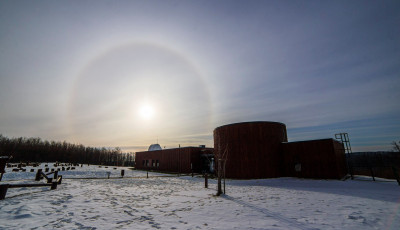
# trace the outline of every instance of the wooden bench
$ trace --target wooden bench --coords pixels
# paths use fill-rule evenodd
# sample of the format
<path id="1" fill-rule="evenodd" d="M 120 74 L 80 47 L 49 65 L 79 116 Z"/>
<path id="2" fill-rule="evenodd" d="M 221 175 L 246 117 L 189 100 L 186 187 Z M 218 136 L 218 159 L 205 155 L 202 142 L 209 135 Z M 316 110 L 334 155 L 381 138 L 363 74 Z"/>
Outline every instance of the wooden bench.
<path id="1" fill-rule="evenodd" d="M 5 198 L 5 197 L 9 188 L 15 188 L 34 187 L 50 187 L 51 190 L 57 189 L 57 185 L 60 184 L 61 184 L 62 178 L 62 176 L 58 176 L 57 180 L 53 182 L 53 181 L 49 183 L 39 183 L 31 184 L 33 183 L 27 184 L 0 184 L 0 200 L 6 199 Z"/>
<path id="2" fill-rule="evenodd" d="M 59 171 L 52 172 L 47 174 L 43 173 L 41 169 L 39 169 L 34 180 L 39 181 L 44 178 L 46 178 L 47 182 L 48 183 L 39 183 L 31 184 L 33 183 L 25 184 L 0 184 L 0 200 L 6 199 L 5 198 L 5 197 L 9 188 L 13 188 L 34 187 L 50 187 L 51 189 L 52 190 L 57 189 L 57 185 L 62 183 L 62 176 L 60 175 L 59 177 L 58 172 Z M 52 177 L 48 177 L 48 175 L 53 174 L 54 172 L 54 178 Z M 53 179 L 57 179 L 54 182 Z"/>

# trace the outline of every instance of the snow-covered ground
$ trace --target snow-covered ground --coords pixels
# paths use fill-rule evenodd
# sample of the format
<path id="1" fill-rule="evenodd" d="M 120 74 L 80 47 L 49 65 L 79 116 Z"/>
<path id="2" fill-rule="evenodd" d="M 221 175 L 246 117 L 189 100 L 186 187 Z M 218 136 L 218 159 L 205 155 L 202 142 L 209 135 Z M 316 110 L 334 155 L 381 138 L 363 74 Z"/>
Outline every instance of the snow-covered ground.
<path id="1" fill-rule="evenodd" d="M 63 182 L 56 190 L 51 190 L 47 187 L 35 188 L 18 188 L 9 189 L 5 200 L 0 201 L 0 229 L 149 229 L 153 228 L 166 229 L 396 229 L 400 229 L 400 188 L 395 181 L 355 181 L 311 180 L 292 178 L 285 178 L 254 180 L 227 180 L 226 195 L 216 198 L 216 180 L 209 180 L 209 189 L 204 188 L 204 178 L 187 176 L 179 177 L 150 177 L 164 174 L 149 173 L 150 178 L 146 178 L 146 172 L 129 170 L 121 167 L 117 169 L 94 166 L 76 167 L 75 171 L 59 172 L 64 177 Z M 9 168 L 1 183 L 33 183 L 34 173 L 10 172 Z M 107 172 L 111 172 L 111 177 L 120 177 L 120 169 L 125 169 L 125 176 L 130 178 L 118 179 L 76 179 L 86 177 L 107 178 Z"/>

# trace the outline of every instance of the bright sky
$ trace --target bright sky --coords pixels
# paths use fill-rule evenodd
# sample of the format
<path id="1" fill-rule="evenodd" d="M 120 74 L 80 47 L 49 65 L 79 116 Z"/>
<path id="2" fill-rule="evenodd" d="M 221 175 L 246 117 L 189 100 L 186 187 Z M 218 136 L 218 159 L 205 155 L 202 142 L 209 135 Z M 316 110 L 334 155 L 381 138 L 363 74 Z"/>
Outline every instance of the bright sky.
<path id="1" fill-rule="evenodd" d="M 400 1 L 180 1 L 19 1 L 7 0 L 0 2 L 0 133 L 9 137 L 38 137 L 49 140 L 65 141 L 92 146 L 122 147 L 126 151 L 143 150 L 158 140 L 162 147 L 213 145 L 212 129 L 225 124 L 246 121 L 277 121 L 287 124 L 289 141 L 329 138 L 340 132 L 348 132 L 354 151 L 390 150 L 392 141 L 400 139 Z"/>

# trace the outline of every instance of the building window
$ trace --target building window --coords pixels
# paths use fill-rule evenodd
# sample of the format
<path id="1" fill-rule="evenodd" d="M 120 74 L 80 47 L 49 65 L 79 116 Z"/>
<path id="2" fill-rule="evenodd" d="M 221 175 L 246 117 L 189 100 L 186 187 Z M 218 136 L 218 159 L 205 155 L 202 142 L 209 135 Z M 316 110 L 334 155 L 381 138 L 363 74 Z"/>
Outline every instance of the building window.
<path id="1" fill-rule="evenodd" d="M 159 160 L 156 160 L 156 166 L 158 169 L 159 165 Z"/>

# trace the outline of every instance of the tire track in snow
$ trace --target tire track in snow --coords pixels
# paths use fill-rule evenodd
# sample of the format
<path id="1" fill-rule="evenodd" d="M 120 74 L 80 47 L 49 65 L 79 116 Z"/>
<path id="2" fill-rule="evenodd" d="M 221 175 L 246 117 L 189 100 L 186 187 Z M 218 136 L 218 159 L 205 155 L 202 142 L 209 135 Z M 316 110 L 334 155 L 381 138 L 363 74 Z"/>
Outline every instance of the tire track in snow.
<path id="1" fill-rule="evenodd" d="M 258 207 L 244 201 L 239 200 L 227 195 L 221 195 L 221 197 L 236 203 L 240 205 L 254 210 L 262 213 L 277 220 L 287 224 L 291 227 L 294 227 L 303 230 L 320 230 L 317 228 L 312 228 L 302 223 L 295 220 L 290 219 L 278 213 L 269 211 L 268 209 Z"/>

